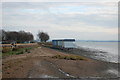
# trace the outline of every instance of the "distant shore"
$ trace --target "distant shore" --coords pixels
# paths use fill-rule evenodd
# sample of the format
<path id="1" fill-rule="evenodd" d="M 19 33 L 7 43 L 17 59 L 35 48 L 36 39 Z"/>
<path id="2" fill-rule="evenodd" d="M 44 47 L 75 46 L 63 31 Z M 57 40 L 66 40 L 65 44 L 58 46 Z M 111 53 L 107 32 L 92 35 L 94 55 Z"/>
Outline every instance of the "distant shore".
<path id="1" fill-rule="evenodd" d="M 76 57 L 75 54 L 73 59 L 73 54 L 66 52 L 60 51 L 58 50 L 45 47 L 40 46 L 36 48 L 31 50 L 30 53 L 28 53 L 17 55 L 10 56 L 6 58 L 3 59 L 3 65 L 2 63 L 3 69 L 3 78 L 72 78 L 89 77 L 99 77 L 110 78 L 114 78 L 118 77 L 117 71 L 118 67 L 118 64 L 116 63 L 102 62 L 104 61 L 95 60 L 81 56 L 80 57 Z M 58 56 L 59 54 L 59 57 L 55 57 Z M 18 74 L 20 75 L 15 75 Z"/>

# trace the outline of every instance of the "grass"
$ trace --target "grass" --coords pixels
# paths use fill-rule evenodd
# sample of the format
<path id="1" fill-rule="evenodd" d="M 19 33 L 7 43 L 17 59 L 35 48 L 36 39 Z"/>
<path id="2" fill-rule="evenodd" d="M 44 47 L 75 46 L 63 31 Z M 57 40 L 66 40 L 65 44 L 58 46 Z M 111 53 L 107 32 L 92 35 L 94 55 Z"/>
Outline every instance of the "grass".
<path id="1" fill-rule="evenodd" d="M 65 56 L 63 55 L 58 55 L 51 57 L 54 58 L 59 59 L 72 60 L 87 60 L 87 59 L 81 56 L 75 55 L 71 55 L 73 54 Z"/>
<path id="2" fill-rule="evenodd" d="M 36 48 L 36 46 L 27 46 L 25 47 L 17 47 L 12 49 L 11 47 L 3 47 L 2 51 L 2 55 L 3 57 L 7 56 L 14 55 L 24 54 L 25 52 L 30 53 L 30 50 L 34 48 Z"/>
<path id="3" fill-rule="evenodd" d="M 20 48 L 18 49 L 14 49 L 7 52 L 3 52 L 3 56 L 16 55 L 22 54 L 29 51 L 31 48 Z"/>

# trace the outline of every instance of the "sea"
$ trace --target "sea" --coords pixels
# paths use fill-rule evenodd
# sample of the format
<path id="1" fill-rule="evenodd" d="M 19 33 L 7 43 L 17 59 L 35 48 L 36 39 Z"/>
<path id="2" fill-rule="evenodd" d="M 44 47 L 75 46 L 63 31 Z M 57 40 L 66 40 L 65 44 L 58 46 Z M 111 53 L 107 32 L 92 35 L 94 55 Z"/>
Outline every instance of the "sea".
<path id="1" fill-rule="evenodd" d="M 90 55 L 91 58 L 104 61 L 116 63 L 119 63 L 118 59 L 119 58 L 117 57 L 120 56 L 120 55 L 119 55 L 118 54 L 118 43 L 120 42 L 116 41 L 76 41 L 75 44 L 77 48 L 82 48 L 88 50 L 88 49 L 92 51 L 98 51 L 95 53 L 91 53 L 91 57 Z"/>

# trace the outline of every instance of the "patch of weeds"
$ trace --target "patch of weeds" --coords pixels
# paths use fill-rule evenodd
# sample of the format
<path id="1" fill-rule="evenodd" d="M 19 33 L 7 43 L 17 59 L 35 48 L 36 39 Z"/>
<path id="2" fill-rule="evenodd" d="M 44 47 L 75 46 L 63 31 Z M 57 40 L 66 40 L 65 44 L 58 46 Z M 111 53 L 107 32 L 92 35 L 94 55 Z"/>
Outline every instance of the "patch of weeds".
<path id="1" fill-rule="evenodd" d="M 30 49 L 32 48 L 27 48 L 29 49 L 25 49 L 25 52 L 30 53 Z"/>
<path id="2" fill-rule="evenodd" d="M 16 47 L 12 49 L 9 47 L 4 47 L 2 51 L 2 54 L 3 58 L 4 58 L 11 55 L 15 55 L 24 54 L 25 52 L 30 53 L 30 50 L 36 48 L 36 46 L 28 47 L 24 47 L 18 46 L 20 47 Z"/>
<path id="3" fill-rule="evenodd" d="M 23 51 L 19 51 L 21 52 L 17 52 L 16 55 L 23 54 L 25 52 Z"/>
<path id="4" fill-rule="evenodd" d="M 10 47 L 3 47 L 2 49 L 2 53 L 6 53 L 12 51 L 12 48 Z"/>
<path id="5" fill-rule="evenodd" d="M 57 55 L 52 57 L 53 58 L 59 59 L 72 60 L 87 60 L 85 58 L 80 56 L 74 55 L 62 56 L 64 55 Z"/>
<path id="6" fill-rule="evenodd" d="M 13 48 L 12 51 L 17 51 L 19 49 L 17 48 Z"/>
<path id="7" fill-rule="evenodd" d="M 28 49 L 25 49 L 25 52 L 28 52 Z"/>
<path id="8" fill-rule="evenodd" d="M 27 53 L 30 53 L 30 51 L 27 51 Z"/>

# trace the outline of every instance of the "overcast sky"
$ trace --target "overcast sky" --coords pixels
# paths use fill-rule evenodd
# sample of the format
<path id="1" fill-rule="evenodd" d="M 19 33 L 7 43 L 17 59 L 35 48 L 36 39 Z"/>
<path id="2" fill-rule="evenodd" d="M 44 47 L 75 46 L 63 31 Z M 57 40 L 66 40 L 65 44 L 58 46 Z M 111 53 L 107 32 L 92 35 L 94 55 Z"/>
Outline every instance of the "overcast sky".
<path id="1" fill-rule="evenodd" d="M 80 2 L 76 3 L 64 2 L 23 2 L 4 2 L 6 3 L 2 3 L 3 14 L 2 19 L 3 23 L 3 27 L 2 28 L 7 31 L 17 31 L 22 30 L 30 32 L 34 34 L 35 37 L 35 39 L 38 32 L 38 31 L 42 31 L 47 32 L 50 36 L 51 39 L 60 38 L 73 38 L 81 40 L 117 40 L 118 38 L 118 4 L 114 2 Z"/>

